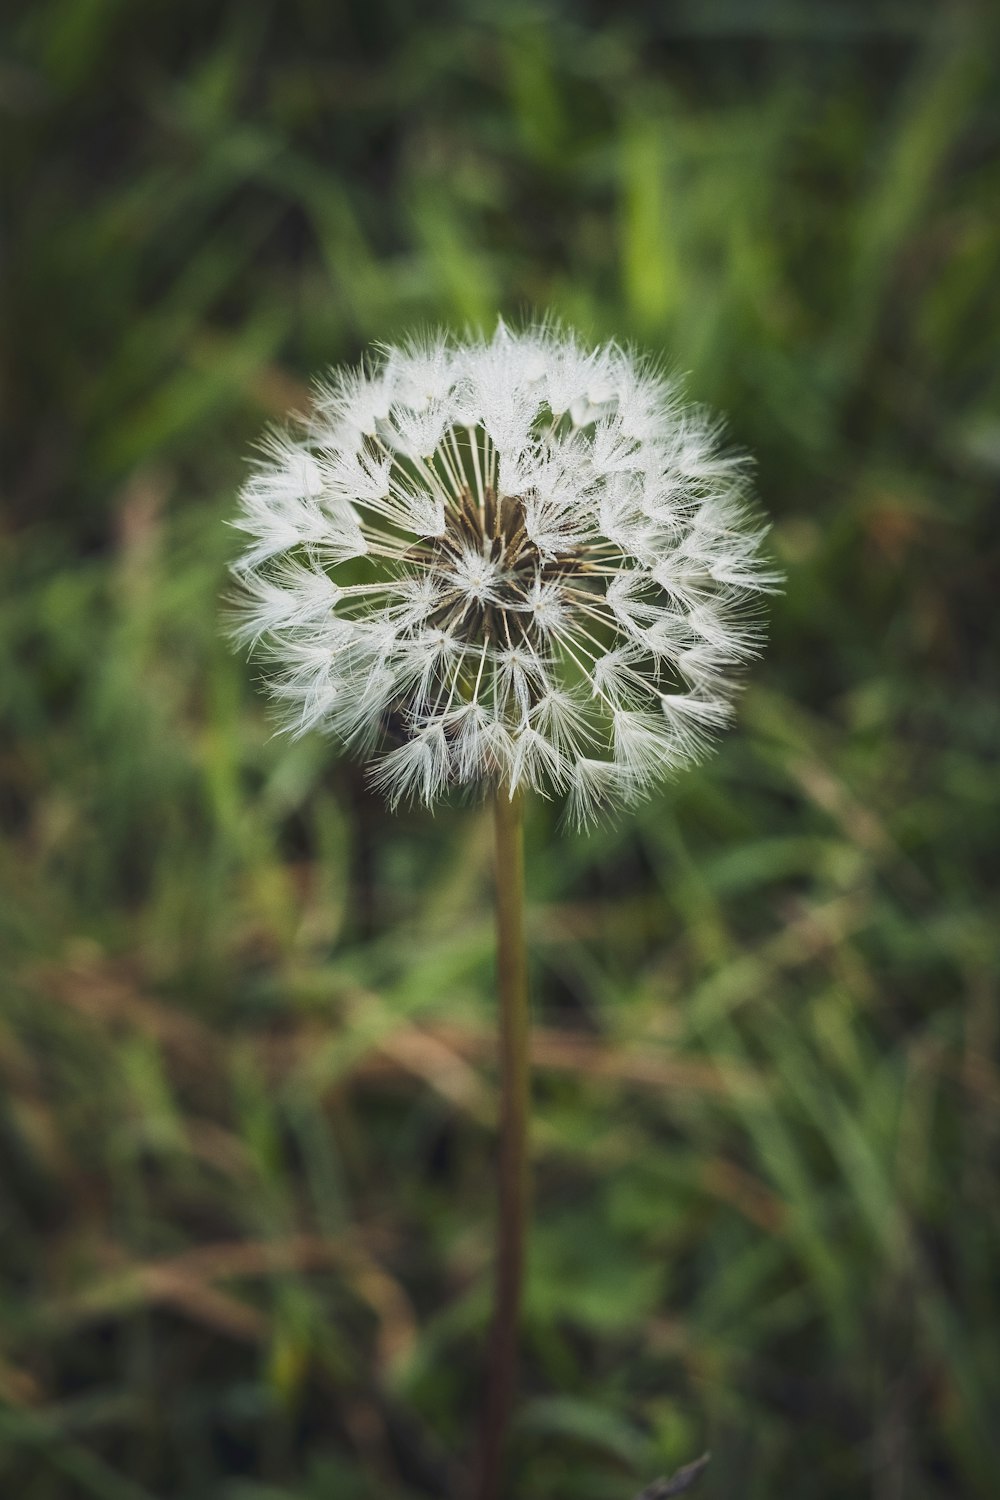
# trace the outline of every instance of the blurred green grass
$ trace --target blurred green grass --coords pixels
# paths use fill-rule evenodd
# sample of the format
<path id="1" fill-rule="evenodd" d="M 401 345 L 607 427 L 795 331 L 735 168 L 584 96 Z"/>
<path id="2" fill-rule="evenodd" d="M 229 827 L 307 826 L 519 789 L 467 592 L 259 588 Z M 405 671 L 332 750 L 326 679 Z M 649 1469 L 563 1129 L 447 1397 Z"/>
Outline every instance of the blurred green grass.
<path id="1" fill-rule="evenodd" d="M 389 818 L 322 742 L 274 739 L 252 677 L 219 637 L 234 494 L 259 427 L 306 400 L 309 374 L 419 323 L 473 324 L 549 307 L 595 337 L 633 338 L 667 358 L 753 452 L 788 585 L 734 731 L 717 757 L 638 816 L 586 839 L 559 834 L 555 810 L 537 807 L 528 837 L 537 1014 L 537 1211 L 513 1493 L 521 1500 L 621 1500 L 710 1445 L 707 1497 L 946 1500 L 994 1495 L 1000 1460 L 997 958 L 995 494 L 1000 460 L 1000 184 L 994 8 L 879 4 L 536 5 L 241 3 L 39 0 L 8 17 L 0 84 L 6 128 L 5 505 L 0 531 L 0 949 L 6 978 L 0 1024 L 0 1491 L 23 1500 L 388 1500 L 458 1493 L 470 1446 L 488 1305 L 494 1118 L 488 828 L 479 809 Z"/>

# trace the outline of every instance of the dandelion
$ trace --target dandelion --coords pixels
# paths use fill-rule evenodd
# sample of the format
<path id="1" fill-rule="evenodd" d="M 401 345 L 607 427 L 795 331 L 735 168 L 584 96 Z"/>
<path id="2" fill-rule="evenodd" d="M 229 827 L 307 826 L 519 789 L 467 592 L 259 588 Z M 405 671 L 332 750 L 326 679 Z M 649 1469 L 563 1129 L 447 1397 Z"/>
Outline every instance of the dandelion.
<path id="1" fill-rule="evenodd" d="M 456 789 L 494 792 L 501 1083 L 500 1200 L 495 1313 L 478 1473 L 478 1500 L 496 1500 L 515 1381 L 517 1332 L 528 1209 L 529 1015 L 523 928 L 523 803 L 526 790 L 563 799 L 569 821 L 583 827 L 606 811 L 636 805 L 666 775 L 698 759 L 729 717 L 740 674 L 762 643 L 757 601 L 780 581 L 759 551 L 765 530 L 753 511 L 745 461 L 721 449 L 718 423 L 685 405 L 674 383 L 617 344 L 588 350 L 573 335 L 549 324 L 514 332 L 501 323 L 491 339 L 433 336 L 384 350 L 362 369 L 336 373 L 318 389 L 314 411 L 294 435 L 273 435 L 246 486 L 237 524 L 250 540 L 234 570 L 240 586 L 237 639 L 263 652 L 283 724 L 294 733 L 322 729 L 366 761 L 372 782 L 394 806 L 404 799 L 431 806 Z"/>
<path id="2" fill-rule="evenodd" d="M 602 811 L 636 804 L 666 775 L 698 758 L 728 717 L 740 670 L 760 647 L 760 626 L 752 601 L 778 581 L 759 551 L 764 532 L 751 507 L 745 463 L 720 449 L 717 424 L 683 405 L 674 383 L 617 345 L 591 350 L 551 325 L 515 332 L 501 324 L 492 338 L 457 342 L 441 335 L 386 350 L 367 368 L 337 373 L 319 389 L 314 413 L 295 436 L 273 436 L 243 493 L 238 525 L 250 541 L 235 570 L 242 588 L 238 637 L 262 651 L 283 724 L 295 733 L 321 728 L 367 760 L 372 780 L 394 806 L 404 798 L 431 805 L 455 788 L 521 790 L 565 798 L 569 818 L 586 825 Z"/>

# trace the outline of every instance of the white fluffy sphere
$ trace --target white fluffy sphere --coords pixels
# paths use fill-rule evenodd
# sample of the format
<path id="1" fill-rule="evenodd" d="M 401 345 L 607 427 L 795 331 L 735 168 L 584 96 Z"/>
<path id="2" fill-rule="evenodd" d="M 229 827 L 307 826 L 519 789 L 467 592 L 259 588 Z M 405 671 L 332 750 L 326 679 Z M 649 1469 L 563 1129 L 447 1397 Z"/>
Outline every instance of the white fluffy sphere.
<path id="1" fill-rule="evenodd" d="M 294 436 L 274 436 L 242 493 L 238 525 L 251 539 L 234 571 L 241 587 L 238 637 L 263 649 L 284 725 L 298 733 L 319 726 L 370 760 L 372 778 L 393 804 L 405 797 L 432 803 L 456 785 L 567 794 L 570 818 L 586 824 L 603 808 L 634 804 L 666 773 L 696 758 L 727 718 L 739 670 L 759 646 L 752 600 L 779 580 L 758 552 L 764 530 L 752 513 L 744 462 L 720 451 L 717 424 L 682 404 L 673 384 L 616 345 L 590 349 L 553 325 L 513 332 L 502 324 L 490 340 L 434 337 L 382 350 L 362 369 L 336 373 L 318 388 L 314 414 Z"/>

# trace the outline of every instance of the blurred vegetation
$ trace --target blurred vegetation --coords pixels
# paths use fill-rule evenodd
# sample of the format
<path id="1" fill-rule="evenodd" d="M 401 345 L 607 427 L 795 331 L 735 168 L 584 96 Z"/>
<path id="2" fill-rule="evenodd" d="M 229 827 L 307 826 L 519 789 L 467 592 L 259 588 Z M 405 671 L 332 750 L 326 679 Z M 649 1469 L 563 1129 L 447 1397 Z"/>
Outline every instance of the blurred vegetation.
<path id="1" fill-rule="evenodd" d="M 995 497 L 1000 464 L 1000 125 L 996 9 L 949 3 L 476 4 L 390 0 L 36 0 L 8 10 L 0 76 L 6 201 L 4 514 L 0 526 L 0 1266 L 0 1493 L 22 1500 L 386 1500 L 459 1496 L 475 1426 L 488 1302 L 494 1127 L 488 819 L 476 808 L 390 818 L 324 742 L 275 739 L 251 672 L 219 638 L 234 496 L 260 426 L 306 401 L 309 375 L 419 323 L 475 324 L 537 308 L 662 353 L 754 453 L 788 588 L 773 610 L 772 640 L 720 754 L 637 816 L 585 839 L 558 832 L 556 809 L 534 809 L 528 858 L 536 990 L 537 1212 L 512 1490 L 515 1500 L 628 1500 L 650 1479 L 712 1448 L 702 1494 L 722 1500 L 948 1500 L 997 1494 L 1000 1387 L 997 750 Z"/>

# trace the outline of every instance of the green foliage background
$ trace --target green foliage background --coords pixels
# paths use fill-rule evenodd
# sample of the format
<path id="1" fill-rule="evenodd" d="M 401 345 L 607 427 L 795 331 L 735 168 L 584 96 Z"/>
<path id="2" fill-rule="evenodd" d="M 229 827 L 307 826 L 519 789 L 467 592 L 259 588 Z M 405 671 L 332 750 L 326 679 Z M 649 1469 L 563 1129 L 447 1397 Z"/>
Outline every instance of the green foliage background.
<path id="1" fill-rule="evenodd" d="M 535 1164 L 538 1196 L 512 1500 L 628 1500 L 650 1479 L 712 1448 L 702 1494 L 727 1500 L 936 1500 L 995 1496 L 1000 1465 L 997 924 L 996 486 L 1000 465 L 1000 122 L 996 9 L 953 3 L 595 3 L 366 0 L 39 0 L 8 10 L 0 79 L 6 192 L 4 513 L 0 525 L 0 1192 L 0 1493 L 22 1500 L 394 1500 L 460 1496 L 477 1416 L 491 1249 L 494 1122 L 488 818 L 480 807 L 389 818 L 324 742 L 274 739 L 252 674 L 219 636 L 234 494 L 258 429 L 306 400 L 309 374 L 413 327 L 552 309 L 594 337 L 632 338 L 688 373 L 691 394 L 727 411 L 734 440 L 754 451 L 788 591 L 774 606 L 771 644 L 720 754 L 636 815 L 587 839 L 559 833 L 556 809 L 533 810 L 528 861 L 537 1017 Z"/>

